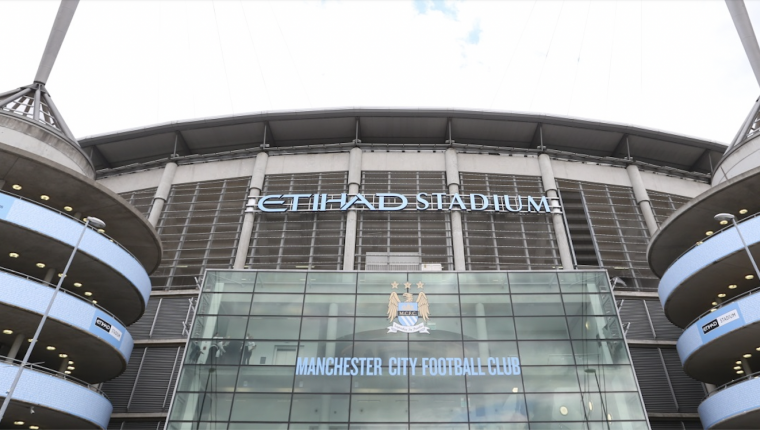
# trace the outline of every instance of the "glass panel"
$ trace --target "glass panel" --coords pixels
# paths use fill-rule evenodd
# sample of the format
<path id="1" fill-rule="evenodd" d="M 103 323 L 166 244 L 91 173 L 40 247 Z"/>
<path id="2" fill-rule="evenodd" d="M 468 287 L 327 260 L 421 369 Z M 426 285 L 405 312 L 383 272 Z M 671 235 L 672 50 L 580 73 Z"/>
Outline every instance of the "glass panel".
<path id="1" fill-rule="evenodd" d="M 226 394 L 206 392 L 200 393 L 177 393 L 174 400 L 174 405 L 171 417 L 172 421 L 178 421 L 182 420 L 189 421 L 226 421 L 230 414 L 230 406 L 232 403 L 232 394 Z"/>
<path id="2" fill-rule="evenodd" d="M 355 298 L 354 294 L 335 294 L 331 295 L 317 294 L 307 294 L 304 305 L 303 314 L 306 315 L 331 316 L 353 316 L 355 311 Z"/>
<path id="3" fill-rule="evenodd" d="M 605 274 L 602 272 L 591 273 L 585 272 L 578 273 L 570 272 L 560 272 L 558 275 L 561 289 L 563 292 L 582 293 L 590 293 L 605 292 L 609 291 L 608 281 Z"/>
<path id="4" fill-rule="evenodd" d="M 387 318 L 368 318 L 356 318 L 355 325 L 355 340 L 398 340 L 400 341 L 407 340 L 409 335 L 400 332 L 391 334 L 389 334 L 387 329 L 391 324 Z"/>
<path id="5" fill-rule="evenodd" d="M 358 278 L 358 293 L 385 293 L 390 294 L 392 289 L 391 284 L 396 281 L 399 285 L 398 288 L 403 291 L 403 285 L 406 280 L 406 273 L 359 273 Z"/>
<path id="6" fill-rule="evenodd" d="M 629 363 L 628 355 L 623 340 L 611 341 L 602 341 L 588 340 L 586 341 L 573 341 L 573 345 L 576 357 L 576 360 L 579 365 L 584 364 L 625 364 Z"/>
<path id="7" fill-rule="evenodd" d="M 517 356 L 518 354 L 517 344 L 514 342 L 505 342 L 492 341 L 488 342 L 464 342 L 465 357 L 470 358 L 481 358 L 482 366 L 487 366 L 487 357 L 500 357 Z"/>
<path id="8" fill-rule="evenodd" d="M 543 294 L 541 295 L 513 295 L 512 300 L 515 315 L 530 316 L 539 316 L 564 315 L 564 311 L 560 295 L 556 294 L 547 295 Z"/>
<path id="9" fill-rule="evenodd" d="M 527 422 L 525 423 L 509 423 L 487 424 L 470 424 L 470 430 L 528 430 L 529 427 Z"/>
<path id="10" fill-rule="evenodd" d="M 426 393 L 465 392 L 465 377 L 461 375 L 457 376 L 455 369 L 452 375 L 439 375 L 431 376 L 427 370 L 425 376 L 419 360 L 415 369 L 415 375 L 410 377 L 410 393 Z"/>
<path id="11" fill-rule="evenodd" d="M 356 302 L 356 316 L 363 316 L 378 317 L 387 315 L 389 304 L 389 300 L 391 292 L 389 287 L 386 295 L 358 295 Z M 405 301 L 401 295 L 404 290 L 400 288 L 397 292 L 400 300 Z"/>
<path id="12" fill-rule="evenodd" d="M 423 282 L 423 288 L 427 294 L 438 294 L 449 293 L 458 294 L 457 275 L 456 273 L 409 273 L 409 280 L 412 284 L 412 290 L 418 290 L 419 282 Z"/>
<path id="13" fill-rule="evenodd" d="M 367 376 L 356 376 L 352 377 L 352 393 L 405 393 L 408 391 L 409 377 L 410 370 L 407 369 L 407 374 L 405 377 L 401 368 L 401 374 L 390 375 L 388 367 L 384 367 L 381 375 Z"/>
<path id="14" fill-rule="evenodd" d="M 515 330 L 513 318 L 462 318 L 463 332 L 465 339 L 483 340 L 511 340 L 515 339 Z"/>
<path id="15" fill-rule="evenodd" d="M 476 375 L 476 376 L 466 376 L 467 390 L 470 393 L 516 393 L 524 391 L 521 375 L 510 375 L 490 376 Z"/>
<path id="16" fill-rule="evenodd" d="M 469 430 L 468 424 L 455 424 L 410 424 L 410 430 Z"/>
<path id="17" fill-rule="evenodd" d="M 213 294 L 203 293 L 198 313 L 203 314 L 239 315 L 248 315 L 252 296 L 251 294 L 242 294 L 232 293 L 218 294 L 220 293 Z"/>
<path id="18" fill-rule="evenodd" d="M 245 329 L 249 318 L 242 316 L 223 316 L 219 317 L 213 316 L 198 316 L 194 324 L 192 338 L 212 338 L 216 337 L 231 338 L 243 338 L 245 333 Z"/>
<path id="19" fill-rule="evenodd" d="M 622 331 L 616 317 L 592 317 L 568 317 L 568 323 L 570 326 L 570 332 L 573 339 L 618 339 L 622 338 Z"/>
<path id="20" fill-rule="evenodd" d="M 512 312 L 511 299 L 509 295 L 484 295 L 480 296 L 472 295 L 460 295 L 462 316 L 484 316 L 488 317 L 495 316 L 511 316 Z"/>
<path id="21" fill-rule="evenodd" d="M 307 278 L 306 293 L 327 293 L 337 295 L 349 294 L 353 295 L 356 289 L 357 273 L 309 273 Z"/>
<path id="22" fill-rule="evenodd" d="M 287 424 L 282 424 L 268 423 L 264 424 L 250 423 L 230 423 L 228 430 L 287 430 L 288 428 Z"/>
<path id="23" fill-rule="evenodd" d="M 407 395 L 399 395 L 395 394 L 387 395 L 372 395 L 358 394 L 352 396 L 350 413 L 352 422 L 408 422 L 408 399 Z"/>
<path id="24" fill-rule="evenodd" d="M 247 362 L 244 359 L 243 364 L 256 365 L 295 365 L 296 361 L 296 354 L 299 344 L 295 341 L 283 341 L 256 341 L 254 348 L 249 350 Z"/>
<path id="25" fill-rule="evenodd" d="M 312 422 L 343 421 L 348 421 L 348 412 L 349 396 L 337 394 L 294 394 L 291 413 L 291 421 L 308 421 Z"/>
<path id="26" fill-rule="evenodd" d="M 227 292 L 252 293 L 256 276 L 256 272 L 244 271 L 225 271 L 223 272 L 208 272 L 204 291 L 215 292 Z"/>
<path id="27" fill-rule="evenodd" d="M 238 393 L 235 397 L 231 417 L 231 421 L 287 421 L 290 407 L 290 394 L 256 394 Z"/>
<path id="28" fill-rule="evenodd" d="M 465 394 L 457 395 L 428 395 L 411 395 L 409 400 L 410 414 L 410 420 L 413 422 L 467 422 L 467 402 Z"/>
<path id="29" fill-rule="evenodd" d="M 604 420 L 605 410 L 609 421 L 620 420 L 637 420 L 646 419 L 639 398 L 638 393 L 602 393 L 601 398 L 599 393 L 584 393 L 592 407 L 589 412 L 589 404 L 585 405 L 590 420 Z"/>
<path id="30" fill-rule="evenodd" d="M 316 357 L 350 357 L 355 356 L 360 357 L 365 357 L 365 355 L 361 355 L 357 352 L 355 355 L 353 352 L 352 343 L 348 341 L 329 342 L 323 341 L 314 341 L 312 342 L 301 342 L 299 349 L 299 357 L 305 358 Z"/>
<path id="31" fill-rule="evenodd" d="M 237 367 L 191 366 L 184 366 L 178 391 L 203 391 L 230 392 L 234 391 L 234 381 L 237 375 Z M 211 373 L 208 369 L 212 369 Z"/>
<path id="32" fill-rule="evenodd" d="M 258 366 L 243 366 L 241 368 L 237 383 L 237 392 L 288 392 L 292 391 L 294 373 L 294 369 L 290 367 Z"/>
<path id="33" fill-rule="evenodd" d="M 425 291 L 430 304 L 430 314 L 439 317 L 452 316 L 459 317 L 460 315 L 459 302 L 459 295 L 441 295 Z M 419 296 L 418 293 L 423 290 L 414 291 L 417 289 L 413 287 L 410 291 L 414 294 L 414 301 L 416 302 Z"/>
<path id="34" fill-rule="evenodd" d="M 285 292 L 303 293 L 306 279 L 306 273 L 300 272 L 291 273 L 285 272 L 259 272 L 256 281 L 255 292 L 272 292 L 276 293 Z"/>
<path id="35" fill-rule="evenodd" d="M 564 366 L 531 367 L 527 366 L 522 368 L 523 378 L 526 392 L 547 392 L 568 391 L 579 392 L 579 387 L 578 378 L 575 367 Z"/>
<path id="36" fill-rule="evenodd" d="M 495 293 L 505 294 L 510 292 L 506 273 L 459 273 L 460 290 L 461 294 L 472 294 Z"/>
<path id="37" fill-rule="evenodd" d="M 303 299 L 303 295 L 299 294 L 255 294 L 253 300 L 250 313 L 252 315 L 301 315 Z"/>
<path id="38" fill-rule="evenodd" d="M 348 393 L 350 390 L 350 386 L 351 378 L 347 376 L 331 376 L 303 375 L 297 375 L 294 390 L 295 392 L 306 393 Z"/>
<path id="39" fill-rule="evenodd" d="M 549 341 L 545 342 L 535 341 L 519 341 L 520 361 L 523 366 L 538 365 L 574 365 L 573 352 L 569 341 Z"/>
<path id="40" fill-rule="evenodd" d="M 470 421 L 496 421 L 519 422 L 527 421 L 527 416 L 524 396 L 521 394 L 511 394 L 472 394 L 468 396 L 469 404 L 469 417 Z"/>
<path id="41" fill-rule="evenodd" d="M 568 339 L 569 335 L 564 317 L 516 317 L 515 320 L 517 335 L 519 339 Z"/>
<path id="42" fill-rule="evenodd" d="M 526 397 L 528 408 L 528 413 L 531 421 L 583 421 L 585 417 L 580 394 L 574 393 L 544 393 L 540 394 L 527 394 Z"/>
<path id="43" fill-rule="evenodd" d="M 564 294 L 563 299 L 567 315 L 616 315 L 615 303 L 613 297 L 608 294 Z"/>
<path id="44" fill-rule="evenodd" d="M 440 360 L 444 358 L 451 360 L 446 365 L 448 369 L 451 365 L 453 358 L 463 358 L 462 342 L 413 342 L 409 344 L 409 358 L 419 358 L 418 365 L 426 366 L 422 360 L 431 360 L 430 367 L 435 366 L 440 369 L 440 363 L 433 364 L 432 360 L 436 359 Z"/>
<path id="45" fill-rule="evenodd" d="M 556 273 L 537 273 L 515 272 L 510 272 L 508 275 L 511 291 L 514 293 L 534 293 L 559 292 L 559 287 Z"/>
<path id="46" fill-rule="evenodd" d="M 302 322 L 301 339 L 342 340 L 351 340 L 353 334 L 354 318 L 350 317 L 335 318 L 323 317 L 305 317 Z"/>
<path id="47" fill-rule="evenodd" d="M 374 357 L 381 358 L 384 365 L 389 363 L 390 358 L 401 357 L 409 357 L 408 348 L 408 344 L 405 342 L 392 342 L 388 341 L 384 342 L 354 342 L 354 357 Z M 402 341 L 406 336 L 408 335 L 402 335 Z"/>
<path id="48" fill-rule="evenodd" d="M 599 366 L 594 368 L 584 367 L 578 367 L 577 371 L 581 386 L 583 391 L 637 391 L 637 386 L 632 372 L 630 366 Z"/>
<path id="49" fill-rule="evenodd" d="M 297 317 L 250 317 L 247 333 L 249 333 L 254 340 L 263 339 L 297 339 L 299 335 L 301 319 Z"/>
<path id="50" fill-rule="evenodd" d="M 461 340 L 462 336 L 461 322 L 459 318 L 432 318 L 425 325 L 429 330 L 429 336 L 425 334 L 415 334 L 414 341 L 420 340 L 424 341 L 431 340 Z"/>

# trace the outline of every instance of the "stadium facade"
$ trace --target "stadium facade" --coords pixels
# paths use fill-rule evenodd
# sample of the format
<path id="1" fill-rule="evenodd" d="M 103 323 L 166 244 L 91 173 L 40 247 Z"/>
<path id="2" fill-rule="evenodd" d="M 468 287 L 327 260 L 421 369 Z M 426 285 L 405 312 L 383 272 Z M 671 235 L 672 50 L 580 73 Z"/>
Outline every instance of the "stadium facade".
<path id="1" fill-rule="evenodd" d="M 658 279 L 646 260 L 649 238 L 678 208 L 710 189 L 710 173 L 726 149 L 722 145 L 650 130 L 571 119 L 503 113 L 444 110 L 350 109 L 344 110 L 262 114 L 176 123 L 82 139 L 82 149 L 93 156 L 100 184 L 121 195 L 151 221 L 164 245 L 164 260 L 151 277 L 154 292 L 142 319 L 128 329 L 137 342 L 125 374 L 102 385 L 115 407 L 110 428 L 161 428 L 168 416 L 170 428 L 314 428 L 585 428 L 645 428 L 647 418 L 653 428 L 702 428 L 696 410 L 707 392 L 702 383 L 684 374 L 675 345 L 682 331 L 668 321 L 657 298 Z M 412 375 L 409 361 L 406 376 L 388 375 L 390 359 L 416 359 L 419 374 L 423 358 L 481 359 L 481 370 L 496 358 L 518 357 L 522 376 L 500 381 L 491 375 Z M 391 293 L 426 294 L 430 312 L 429 333 L 389 333 L 388 306 Z M 385 376 L 330 374 L 298 374 L 298 359 L 378 358 Z M 600 268 L 613 283 L 598 281 Z"/>
<path id="2" fill-rule="evenodd" d="M 755 193 L 760 181 L 757 104 L 730 146 L 636 127 L 548 116 L 497 112 L 423 109 L 352 109 L 252 114 L 172 123 L 75 140 L 44 86 L 77 4 L 63 2 L 34 83 L 0 95 L 0 384 L 8 409 L 0 414 L 0 428 L 55 429 L 400 429 L 575 429 L 598 430 L 756 428 L 759 416 L 757 283 L 760 275 L 752 253 L 760 252 Z"/>

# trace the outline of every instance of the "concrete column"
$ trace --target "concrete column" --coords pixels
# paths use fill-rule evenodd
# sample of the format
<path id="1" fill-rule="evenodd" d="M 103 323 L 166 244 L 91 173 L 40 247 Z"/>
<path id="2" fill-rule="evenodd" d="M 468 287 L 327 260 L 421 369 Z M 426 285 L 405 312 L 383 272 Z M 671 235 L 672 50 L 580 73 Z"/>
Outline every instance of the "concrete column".
<path id="1" fill-rule="evenodd" d="M 153 203 L 149 215 L 148 220 L 151 225 L 155 227 L 159 221 L 161 213 L 168 198 L 175 173 L 178 165 L 174 162 L 168 162 L 165 167 L 158 187 L 154 196 Z"/>
<path id="2" fill-rule="evenodd" d="M 347 211 L 345 239 L 344 242 L 344 251 L 343 270 L 353 270 L 355 262 L 355 253 L 357 230 L 357 222 L 358 214 L 356 209 L 352 208 Z M 358 194 L 360 187 L 362 170 L 361 166 L 362 160 L 362 150 L 356 146 L 350 151 L 348 175 L 348 194 L 353 195 Z"/>
<path id="3" fill-rule="evenodd" d="M 63 358 L 58 370 L 60 373 L 64 373 L 67 369 L 68 365 L 68 358 Z"/>
<path id="4" fill-rule="evenodd" d="M 24 339 L 24 334 L 18 334 L 15 338 L 7 355 L 7 359 L 5 361 L 9 363 L 13 361 L 16 357 L 19 351 Z"/>
<path id="5" fill-rule="evenodd" d="M 746 358 L 741 358 L 741 363 L 742 361 L 741 367 L 742 365 L 742 370 L 744 371 L 744 375 L 742 376 L 746 376 L 752 374 L 753 372 Z"/>
<path id="6" fill-rule="evenodd" d="M 450 212 L 452 243 L 454 258 L 454 268 L 457 272 L 466 270 L 462 221 L 462 216 L 459 209 L 453 208 Z M 457 152 L 453 147 L 446 150 L 445 155 L 446 180 L 449 194 L 459 194 L 459 176 Z"/>
<path id="7" fill-rule="evenodd" d="M 542 184 L 552 209 L 551 218 L 559 252 L 561 265 L 564 270 L 574 270 L 573 259 L 563 217 L 562 210 L 559 206 L 557 187 L 550 158 L 547 154 L 540 154 L 538 160 L 542 178 Z"/>
<path id="8" fill-rule="evenodd" d="M 635 198 L 639 206 L 650 234 L 653 235 L 658 229 L 658 225 L 652 209 L 649 197 L 641 177 L 640 172 L 637 166 L 632 164 L 626 168 L 633 190 Z"/>
<path id="9" fill-rule="evenodd" d="M 256 157 L 253 170 L 251 177 L 251 183 L 249 191 L 248 201 L 246 205 L 243 222 L 233 265 L 233 269 L 243 269 L 247 258 L 254 225 L 256 207 L 258 198 L 261 194 L 263 187 L 268 159 L 268 154 L 264 152 L 260 152 Z"/>

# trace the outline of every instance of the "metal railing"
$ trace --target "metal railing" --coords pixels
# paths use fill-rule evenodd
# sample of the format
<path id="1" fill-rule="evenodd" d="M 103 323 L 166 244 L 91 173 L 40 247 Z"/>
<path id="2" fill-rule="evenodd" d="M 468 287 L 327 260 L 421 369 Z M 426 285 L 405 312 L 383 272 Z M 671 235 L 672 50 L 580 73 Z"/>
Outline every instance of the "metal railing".
<path id="1" fill-rule="evenodd" d="M 40 372 L 63 379 L 84 387 L 108 399 L 108 397 L 99 387 L 100 384 L 90 384 L 78 378 L 76 378 L 62 372 L 57 371 L 32 363 L 28 363 L 24 368 Z M 22 361 L 5 356 L 0 356 L 0 367 L 4 366 L 11 367 L 19 367 Z"/>
<path id="2" fill-rule="evenodd" d="M 714 390 L 706 395 L 703 399 L 703 401 L 707 399 L 713 395 L 734 385 L 753 379 L 760 377 L 760 371 L 753 373 L 731 381 L 718 387 Z"/>
<path id="3" fill-rule="evenodd" d="M 72 291 L 61 288 L 59 292 L 68 295 L 73 296 L 79 299 L 104 312 L 116 320 L 123 327 L 127 328 L 120 319 L 108 310 L 94 303 L 89 299 L 73 292 Z M 23 273 L 7 268 L 0 266 L 0 272 L 4 272 L 12 274 L 12 275 L 27 279 L 55 289 L 56 285 Z"/>
<path id="4" fill-rule="evenodd" d="M 721 308 L 738 300 L 756 293 L 760 293 L 760 286 L 743 293 L 719 304 L 710 308 L 709 310 L 704 312 L 689 323 L 686 327 L 690 327 L 703 317 L 711 313 L 716 311 Z"/>
<path id="5" fill-rule="evenodd" d="M 78 219 L 65 212 L 59 210 L 50 206 L 44 204 L 16 194 L 5 191 L 0 190 L 0 194 L 5 194 L 13 197 L 42 207 L 48 210 L 55 212 L 60 215 L 64 216 L 83 225 L 84 221 Z M 92 230 L 100 234 L 109 240 L 124 251 L 134 259 L 139 262 L 139 260 L 126 248 L 114 239 L 104 233 L 100 233 L 97 229 L 91 226 L 87 226 Z"/>
<path id="6" fill-rule="evenodd" d="M 702 245 L 714 237 L 718 236 L 722 232 L 734 227 L 735 226 L 731 223 L 716 231 L 712 234 L 701 239 L 696 243 L 683 252 L 677 257 L 673 261 L 666 269 L 665 272 L 666 272 L 677 262 L 684 256 L 697 247 Z M 754 214 L 746 216 L 740 220 L 737 220 L 737 224 L 740 225 L 744 222 L 754 218 L 760 216 L 760 212 Z"/>

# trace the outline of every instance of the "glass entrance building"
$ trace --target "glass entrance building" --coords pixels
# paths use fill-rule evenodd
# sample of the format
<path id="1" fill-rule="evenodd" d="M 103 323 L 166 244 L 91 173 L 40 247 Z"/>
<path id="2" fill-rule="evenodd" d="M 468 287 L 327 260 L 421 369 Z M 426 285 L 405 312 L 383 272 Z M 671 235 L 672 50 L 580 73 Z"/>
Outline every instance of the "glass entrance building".
<path id="1" fill-rule="evenodd" d="M 241 271 L 214 270 L 206 275 L 167 426 L 173 430 L 220 429 L 367 429 L 509 429 L 599 429 L 636 430 L 649 428 L 606 273 L 602 271 L 528 271 L 447 273 L 411 272 Z"/>

